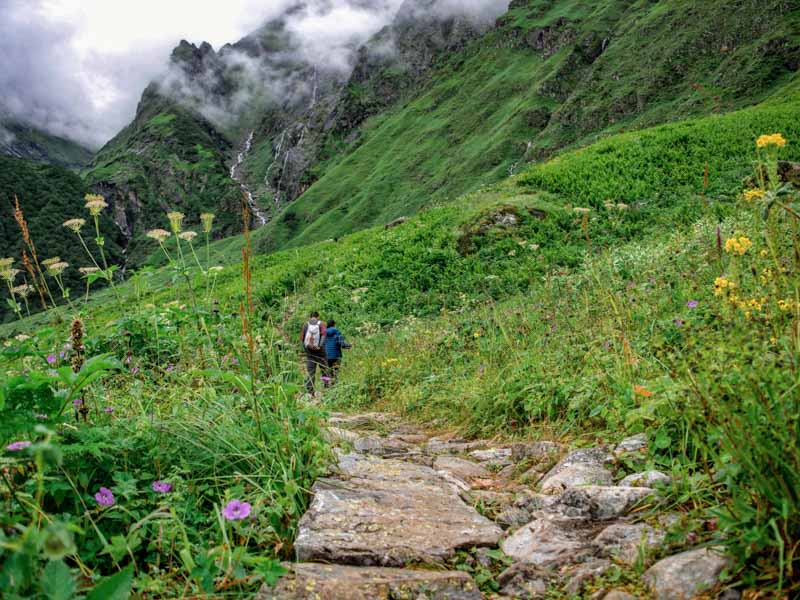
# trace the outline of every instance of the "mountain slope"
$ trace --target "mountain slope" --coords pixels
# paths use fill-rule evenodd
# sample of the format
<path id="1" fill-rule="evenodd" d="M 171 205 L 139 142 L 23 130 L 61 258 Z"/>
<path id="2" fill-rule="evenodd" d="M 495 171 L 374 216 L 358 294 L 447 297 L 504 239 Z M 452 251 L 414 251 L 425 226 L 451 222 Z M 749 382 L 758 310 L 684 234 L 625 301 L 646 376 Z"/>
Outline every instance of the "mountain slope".
<path id="1" fill-rule="evenodd" d="M 274 222 L 256 234 L 262 251 L 328 238 L 414 212 L 433 202 L 443 201 L 508 175 L 528 160 L 549 156 L 563 148 L 585 143 L 601 135 L 710 112 L 722 112 L 757 102 L 783 83 L 800 65 L 800 9 L 787 7 L 782 1 L 744 3 L 734 14 L 723 1 L 656 3 L 614 0 L 588 8 L 584 2 L 531 0 L 514 2 L 497 27 L 459 52 L 447 55 L 425 89 L 368 121 L 357 139 L 317 168 L 321 178 L 296 202 L 284 210 Z"/>
<path id="2" fill-rule="evenodd" d="M 57 136 L 52 135 L 15 120 L 11 119 L 0 120 L 0 154 L 20 158 L 37 161 L 73 169 L 78 169 L 88 164 L 91 160 L 93 152 L 73 141 Z"/>

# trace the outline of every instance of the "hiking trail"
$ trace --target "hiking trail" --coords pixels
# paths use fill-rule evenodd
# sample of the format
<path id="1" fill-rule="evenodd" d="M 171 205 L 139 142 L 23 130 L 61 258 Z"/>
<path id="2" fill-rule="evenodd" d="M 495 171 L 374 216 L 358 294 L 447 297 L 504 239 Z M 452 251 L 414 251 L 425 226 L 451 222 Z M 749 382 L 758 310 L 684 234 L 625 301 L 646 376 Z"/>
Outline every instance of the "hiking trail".
<path id="1" fill-rule="evenodd" d="M 672 515 L 652 516 L 639 522 L 639 509 L 658 504 L 658 484 L 669 483 L 669 476 L 654 470 L 635 473 L 614 484 L 614 465 L 643 463 L 648 449 L 645 435 L 631 437 L 614 446 L 569 450 L 558 443 L 549 441 L 503 444 L 433 435 L 384 412 L 353 415 L 333 414 L 328 421 L 327 433 L 339 460 L 331 473 L 314 484 L 312 502 L 299 524 L 295 547 L 297 563 L 288 564 L 289 573 L 273 588 L 263 587 L 257 599 L 350 600 L 386 599 L 475 600 L 483 598 L 542 598 L 555 590 L 564 597 L 583 593 L 595 578 L 609 571 L 615 564 L 634 565 L 642 552 L 662 544 Z M 715 585 L 727 559 L 710 549 L 689 551 L 658 561 L 643 576 L 655 598 L 692 598 L 702 587 Z M 498 577 L 499 592 L 484 595 L 468 571 L 455 568 L 456 556 L 469 571 L 496 568 L 500 549 L 507 559 Z M 624 590 L 590 589 L 592 599 L 619 600 L 637 598 Z"/>

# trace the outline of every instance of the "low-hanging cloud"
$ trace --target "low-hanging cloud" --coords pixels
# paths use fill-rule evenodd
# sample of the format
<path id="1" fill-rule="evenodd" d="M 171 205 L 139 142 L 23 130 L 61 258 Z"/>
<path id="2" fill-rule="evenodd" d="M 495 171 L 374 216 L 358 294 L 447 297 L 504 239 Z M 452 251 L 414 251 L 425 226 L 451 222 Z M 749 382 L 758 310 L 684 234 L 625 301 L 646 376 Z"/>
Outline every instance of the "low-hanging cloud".
<path id="1" fill-rule="evenodd" d="M 297 80 L 273 69 L 272 64 L 229 49 L 219 55 L 228 68 L 238 69 L 243 75 L 243 84 L 224 106 L 208 98 L 207 89 L 169 66 L 170 51 L 182 36 L 197 42 L 208 39 L 219 46 L 224 41 L 232 42 L 270 19 L 286 14 L 286 30 L 293 40 L 290 59 L 302 61 L 336 77 L 346 77 L 354 63 L 357 49 L 392 20 L 403 5 L 418 4 L 445 16 L 465 13 L 488 22 L 506 11 L 510 0 L 279 0 L 267 3 L 256 0 L 232 0 L 224 4 L 227 10 L 239 12 L 227 18 L 225 26 L 214 27 L 221 6 L 182 0 L 170 0 L 169 14 L 159 14 L 160 0 L 141 0 L 132 16 L 153 27 L 129 27 L 115 21 L 111 32 L 97 30 L 116 15 L 103 0 L 85 0 L 78 14 L 68 0 L 0 0 L 0 116 L 6 114 L 52 133 L 76 140 L 96 149 L 132 120 L 142 90 L 150 81 L 160 80 L 180 98 L 193 98 L 209 119 L 218 120 L 253 101 L 254 95 L 284 100 L 314 83 Z M 147 29 L 150 37 L 123 39 L 130 28 L 132 37 Z M 186 16 L 177 9 L 186 4 Z"/>

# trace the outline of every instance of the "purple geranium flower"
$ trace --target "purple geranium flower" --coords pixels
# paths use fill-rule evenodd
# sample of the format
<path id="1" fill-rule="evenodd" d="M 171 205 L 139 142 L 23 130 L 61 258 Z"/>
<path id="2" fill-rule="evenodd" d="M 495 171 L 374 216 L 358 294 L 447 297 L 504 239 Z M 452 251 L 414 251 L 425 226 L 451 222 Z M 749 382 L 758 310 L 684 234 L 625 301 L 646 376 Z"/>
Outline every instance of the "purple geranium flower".
<path id="1" fill-rule="evenodd" d="M 31 446 L 31 441 L 16 441 L 6 446 L 7 450 L 12 451 L 19 451 Z"/>
<path id="2" fill-rule="evenodd" d="M 73 400 L 73 405 L 76 407 L 82 406 L 84 403 L 83 399 L 79 398 L 75 398 L 77 399 Z"/>
<path id="3" fill-rule="evenodd" d="M 139 373 L 139 369 L 138 367 L 134 367 L 130 369 L 130 373 L 133 375 L 135 375 Z"/>
<path id="4" fill-rule="evenodd" d="M 322 379 L 322 381 L 328 383 L 332 381 L 332 378 L 328 376 L 324 376 L 320 379 Z"/>
<path id="5" fill-rule="evenodd" d="M 691 309 L 697 308 L 699 304 L 699 301 L 695 300 L 690 300 L 687 304 L 686 306 Z"/>
<path id="6" fill-rule="evenodd" d="M 59 352 L 59 357 L 62 359 L 64 359 L 66 355 L 66 352 L 62 350 L 62 351 Z"/>
<path id="7" fill-rule="evenodd" d="M 681 327 L 684 325 L 684 321 L 682 319 L 678 318 L 675 318 L 673 322 L 677 327 Z"/>
<path id="8" fill-rule="evenodd" d="M 115 505 L 115 499 L 112 491 L 105 487 L 101 487 L 95 495 L 95 499 L 99 505 L 109 507 Z"/>
<path id="9" fill-rule="evenodd" d="M 57 358 L 55 354 L 49 354 L 46 358 L 47 364 L 52 365 L 56 363 L 58 359 Z"/>
<path id="10" fill-rule="evenodd" d="M 168 364 L 166 368 L 166 372 L 170 373 L 174 371 L 175 370 L 175 366 L 172 364 Z"/>
<path id="11" fill-rule="evenodd" d="M 222 511 L 223 516 L 228 520 L 232 521 L 245 519 L 251 514 L 251 504 L 237 500 L 231 500 Z"/>
<path id="12" fill-rule="evenodd" d="M 157 480 L 153 482 L 152 487 L 155 492 L 162 493 L 170 493 L 173 488 L 172 484 L 168 482 Z"/>
<path id="13" fill-rule="evenodd" d="M 114 408 L 112 407 L 107 407 L 102 410 L 106 413 L 109 414 L 110 414 L 114 412 Z"/>

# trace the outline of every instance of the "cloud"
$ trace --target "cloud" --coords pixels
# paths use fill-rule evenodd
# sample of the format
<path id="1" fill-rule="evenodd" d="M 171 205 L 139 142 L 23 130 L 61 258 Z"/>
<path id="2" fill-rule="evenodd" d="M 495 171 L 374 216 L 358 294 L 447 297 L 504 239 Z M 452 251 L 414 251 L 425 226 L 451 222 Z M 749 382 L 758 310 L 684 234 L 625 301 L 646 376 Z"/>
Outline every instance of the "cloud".
<path id="1" fill-rule="evenodd" d="M 357 48 L 392 20 L 405 0 L 227 0 L 223 3 L 191 0 L 139 0 L 135 2 L 111 2 L 103 0 L 0 0 L 0 53 L 4 64 L 0 68 L 0 109 L 38 128 L 97 148 L 131 121 L 143 89 L 153 80 L 163 80 L 185 97 L 194 94 L 209 116 L 221 119 L 230 108 L 245 106 L 256 97 L 285 98 L 302 94 L 310 82 L 286 76 L 273 62 L 255 61 L 245 52 L 228 52 L 221 55 L 227 66 L 242 74 L 243 83 L 224 107 L 198 92 L 196 84 L 169 70 L 169 53 L 181 38 L 199 43 L 206 40 L 216 47 L 237 40 L 269 20 L 288 13 L 286 31 L 292 36 L 294 49 L 291 60 L 299 60 L 339 77 L 346 77 L 353 64 Z M 498 17 L 508 6 L 508 0 L 406 0 L 410 3 L 434 5 L 442 15 L 471 13 L 487 20 Z"/>

